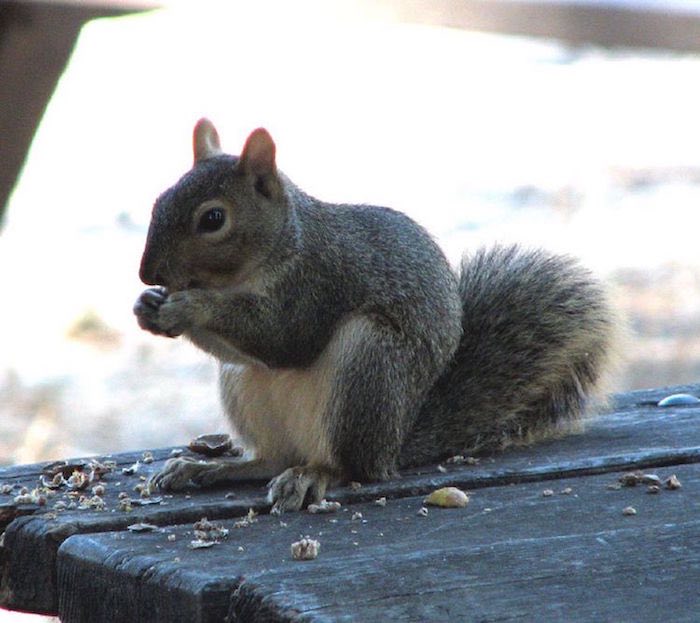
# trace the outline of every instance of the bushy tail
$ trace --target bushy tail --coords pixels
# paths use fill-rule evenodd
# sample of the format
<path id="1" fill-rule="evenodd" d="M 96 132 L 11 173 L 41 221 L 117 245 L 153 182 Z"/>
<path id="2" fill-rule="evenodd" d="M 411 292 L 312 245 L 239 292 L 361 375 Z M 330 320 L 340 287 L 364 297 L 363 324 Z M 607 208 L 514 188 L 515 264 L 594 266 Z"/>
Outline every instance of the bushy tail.
<path id="1" fill-rule="evenodd" d="M 455 454 L 469 454 L 499 449 L 514 443 L 527 442 L 553 434 L 580 418 L 596 389 L 611 359 L 617 324 L 603 287 L 571 258 L 510 246 L 483 250 L 463 260 L 460 282 L 460 293 L 463 305 L 463 336 L 453 361 L 430 392 L 404 445 L 400 461 L 402 467 L 439 460 Z"/>

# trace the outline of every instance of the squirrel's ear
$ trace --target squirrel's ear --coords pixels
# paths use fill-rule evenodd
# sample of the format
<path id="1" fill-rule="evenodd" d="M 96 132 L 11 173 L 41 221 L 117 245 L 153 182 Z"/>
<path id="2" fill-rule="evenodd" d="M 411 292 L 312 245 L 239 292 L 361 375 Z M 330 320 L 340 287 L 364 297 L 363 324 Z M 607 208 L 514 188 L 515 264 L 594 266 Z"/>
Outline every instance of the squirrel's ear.
<path id="1" fill-rule="evenodd" d="M 205 118 L 201 118 L 195 125 L 193 135 L 193 142 L 194 162 L 197 163 L 198 161 L 213 157 L 222 154 L 219 137 L 216 129 L 211 121 Z"/>
<path id="2" fill-rule="evenodd" d="M 275 156 L 276 150 L 275 144 L 268 131 L 263 128 L 258 128 L 252 132 L 246 141 L 240 157 L 240 161 L 244 168 L 259 178 L 276 174 Z"/>

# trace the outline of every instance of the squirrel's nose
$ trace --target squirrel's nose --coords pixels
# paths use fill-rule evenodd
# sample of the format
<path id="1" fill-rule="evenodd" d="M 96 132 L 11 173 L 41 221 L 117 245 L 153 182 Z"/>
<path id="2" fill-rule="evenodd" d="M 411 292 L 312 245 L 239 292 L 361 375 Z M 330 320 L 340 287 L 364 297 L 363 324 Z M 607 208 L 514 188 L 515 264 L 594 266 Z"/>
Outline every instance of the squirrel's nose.
<path id="1" fill-rule="evenodd" d="M 147 285 L 153 286 L 157 285 L 161 285 L 165 282 L 160 274 L 157 274 L 152 277 L 148 277 L 143 275 L 140 276 L 142 282 Z"/>
<path id="2" fill-rule="evenodd" d="M 139 276 L 142 282 L 147 285 L 163 285 L 163 278 L 162 274 L 159 270 L 159 263 L 149 256 L 148 249 L 143 254 L 139 271 Z"/>

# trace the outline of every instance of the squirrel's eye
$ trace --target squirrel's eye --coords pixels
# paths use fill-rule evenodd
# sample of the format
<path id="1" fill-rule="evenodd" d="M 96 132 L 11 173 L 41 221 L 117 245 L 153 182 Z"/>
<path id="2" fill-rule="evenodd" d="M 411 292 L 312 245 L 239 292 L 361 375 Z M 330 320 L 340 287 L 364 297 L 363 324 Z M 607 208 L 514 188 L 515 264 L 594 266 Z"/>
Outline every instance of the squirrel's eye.
<path id="1" fill-rule="evenodd" d="M 210 233 L 219 230 L 223 225 L 225 221 L 225 213 L 223 209 L 219 208 L 212 208 L 203 213 L 198 223 L 197 228 L 197 233 Z"/>

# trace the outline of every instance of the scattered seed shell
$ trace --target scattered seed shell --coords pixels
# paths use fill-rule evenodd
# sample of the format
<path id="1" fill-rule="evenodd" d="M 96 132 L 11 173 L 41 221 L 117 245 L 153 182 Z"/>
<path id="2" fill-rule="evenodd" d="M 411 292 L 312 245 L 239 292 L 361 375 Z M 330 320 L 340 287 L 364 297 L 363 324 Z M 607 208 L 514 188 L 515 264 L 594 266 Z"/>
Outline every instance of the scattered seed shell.
<path id="1" fill-rule="evenodd" d="M 657 485 L 648 485 L 646 493 L 651 494 L 657 494 L 661 491 L 661 487 Z"/>
<path id="2" fill-rule="evenodd" d="M 195 539 L 190 541 L 190 544 L 187 546 L 191 549 L 201 549 L 213 547 L 217 542 L 210 540 L 205 540 Z"/>
<path id="3" fill-rule="evenodd" d="M 631 506 L 626 506 L 622 511 L 623 515 L 630 516 L 636 515 L 638 513 L 637 512 L 635 508 Z"/>
<path id="4" fill-rule="evenodd" d="M 154 459 L 152 452 L 148 451 L 144 451 L 143 454 L 142 459 L 143 463 L 148 464 L 153 463 Z"/>
<path id="5" fill-rule="evenodd" d="M 682 486 L 681 482 L 675 474 L 673 474 L 665 480 L 664 484 L 667 489 L 672 490 L 676 490 L 681 488 Z"/>
<path id="6" fill-rule="evenodd" d="M 136 506 L 143 506 L 160 504 L 163 499 L 161 495 L 156 497 L 143 497 L 130 500 L 132 504 Z M 147 494 L 150 496 L 150 492 Z"/>
<path id="7" fill-rule="evenodd" d="M 251 508 L 249 508 L 247 515 L 243 518 L 234 522 L 234 528 L 243 528 L 249 526 L 257 521 L 257 513 Z"/>
<path id="8" fill-rule="evenodd" d="M 427 517 L 429 512 L 427 507 L 423 506 L 418 510 L 417 515 L 423 517 Z"/>
<path id="9" fill-rule="evenodd" d="M 380 497 L 374 501 L 374 504 L 381 507 L 385 507 L 387 503 L 387 498 L 385 497 Z"/>
<path id="10" fill-rule="evenodd" d="M 42 469 L 42 473 L 45 475 L 53 478 L 56 474 L 60 473 L 66 480 L 76 471 L 85 471 L 89 466 L 88 462 L 82 461 L 70 462 L 64 461 L 56 461 L 46 465 Z"/>
<path id="11" fill-rule="evenodd" d="M 659 486 L 662 484 L 661 478 L 655 474 L 642 474 L 639 481 L 643 484 Z"/>
<path id="12" fill-rule="evenodd" d="M 545 497 L 550 497 L 554 495 L 554 491 L 551 489 L 544 489 L 542 492 L 542 496 Z"/>
<path id="13" fill-rule="evenodd" d="M 160 530 L 160 528 L 156 525 L 144 522 L 140 522 L 127 526 L 127 530 L 134 532 L 151 532 Z"/>
<path id="14" fill-rule="evenodd" d="M 643 475 L 640 471 L 635 471 L 633 472 L 628 472 L 620 476 L 618 480 L 622 486 L 627 487 L 632 487 L 636 486 L 640 482 Z"/>
<path id="15" fill-rule="evenodd" d="M 227 536 L 229 534 L 229 530 L 225 528 L 219 523 L 210 521 L 205 517 L 194 523 L 194 532 L 195 540 L 212 541 L 216 541 Z"/>
<path id="16" fill-rule="evenodd" d="M 477 465 L 480 459 L 472 456 L 456 455 L 449 458 L 444 462 L 447 464 L 456 464 Z"/>
<path id="17" fill-rule="evenodd" d="M 330 513 L 336 512 L 341 508 L 341 504 L 336 501 L 327 501 L 326 499 L 322 499 L 318 504 L 309 504 L 308 508 L 308 512 L 313 514 L 317 514 Z"/>
<path id="18" fill-rule="evenodd" d="M 67 484 L 61 472 L 58 472 L 52 477 L 48 477 L 42 474 L 40 478 L 40 482 L 42 486 L 52 490 L 57 489 Z"/>
<path id="19" fill-rule="evenodd" d="M 293 560 L 304 561 L 313 560 L 317 558 L 320 548 L 320 542 L 307 536 L 307 537 L 291 544 L 291 555 Z"/>
<path id="20" fill-rule="evenodd" d="M 90 482 L 90 477 L 87 472 L 75 470 L 66 481 L 67 486 L 71 489 L 77 491 L 86 489 Z"/>
<path id="21" fill-rule="evenodd" d="M 133 475 L 137 473 L 140 467 L 140 463 L 138 460 L 130 466 L 122 468 L 122 473 L 125 475 Z"/>
<path id="22" fill-rule="evenodd" d="M 47 500 L 45 493 L 40 488 L 36 488 L 29 492 L 27 488 L 23 487 L 20 491 L 20 494 L 14 497 L 14 504 L 35 504 L 43 507 L 46 504 Z"/>
<path id="23" fill-rule="evenodd" d="M 363 485 L 359 482 L 355 481 L 351 481 L 350 483 L 349 481 L 349 486 L 353 491 L 357 491 L 361 489 Z"/>
<path id="24" fill-rule="evenodd" d="M 105 509 L 105 503 L 104 499 L 99 496 L 95 495 L 91 497 L 83 496 L 79 501 L 78 510 L 94 510 L 101 511 Z"/>
<path id="25" fill-rule="evenodd" d="M 241 448 L 234 448 L 232 438 L 227 434 L 205 434 L 197 437 L 190 442 L 188 446 L 191 451 L 207 456 L 214 457 L 226 454 L 234 456 L 239 456 L 243 453 Z"/>
<path id="26" fill-rule="evenodd" d="M 100 461 L 96 459 L 92 459 L 88 465 L 91 475 L 91 481 L 100 480 L 103 475 L 113 472 L 116 468 L 116 461 L 108 460 L 110 461 Z"/>

